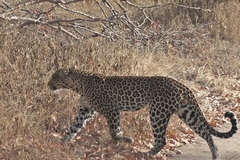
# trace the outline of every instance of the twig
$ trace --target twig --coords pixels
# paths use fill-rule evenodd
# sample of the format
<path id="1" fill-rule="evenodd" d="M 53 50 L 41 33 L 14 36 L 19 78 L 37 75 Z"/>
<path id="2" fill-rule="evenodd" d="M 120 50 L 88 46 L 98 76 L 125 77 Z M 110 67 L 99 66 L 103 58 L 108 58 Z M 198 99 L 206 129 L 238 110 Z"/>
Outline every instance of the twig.
<path id="1" fill-rule="evenodd" d="M 11 5 L 4 0 L 2 0 L 5 6 L 9 9 L 13 8 Z"/>
<path id="2" fill-rule="evenodd" d="M 113 7 L 107 0 L 103 0 L 107 7 L 107 9 L 108 7 L 113 16 L 119 15 L 118 14 L 118 13 Z"/>
<path id="3" fill-rule="evenodd" d="M 100 8 L 103 13 L 103 14 L 105 17 L 106 19 L 108 17 L 105 11 L 101 5 L 100 2 L 96 1 L 97 4 Z"/>
<path id="4" fill-rule="evenodd" d="M 100 33 L 91 29 L 84 27 L 83 27 L 79 25 L 77 26 L 76 27 L 76 28 L 80 28 L 87 31 L 95 34 L 96 35 L 97 35 L 110 39 L 110 37 Z"/>
<path id="5" fill-rule="evenodd" d="M 59 7 L 67 11 L 74 13 L 79 14 L 88 18 L 93 19 L 97 19 L 95 17 L 91 16 L 88 14 L 78 11 L 70 9 L 60 4 L 57 5 L 61 6 Z"/>
<path id="6" fill-rule="evenodd" d="M 208 12 L 213 12 L 209 9 L 204 9 L 200 7 L 194 7 L 182 5 L 174 3 L 167 3 L 167 5 L 171 5 L 184 8 L 192 9 L 196 10 L 200 10 Z"/>

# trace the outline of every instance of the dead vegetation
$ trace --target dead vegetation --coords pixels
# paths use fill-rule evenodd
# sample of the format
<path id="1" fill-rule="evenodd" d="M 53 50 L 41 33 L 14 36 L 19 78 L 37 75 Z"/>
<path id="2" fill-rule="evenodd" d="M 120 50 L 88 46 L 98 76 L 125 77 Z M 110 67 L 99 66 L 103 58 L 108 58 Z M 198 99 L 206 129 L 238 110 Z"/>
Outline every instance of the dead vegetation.
<path id="1" fill-rule="evenodd" d="M 219 126 L 227 121 L 223 118 L 223 113 L 227 110 L 233 110 L 239 117 L 240 93 L 240 66 L 239 27 L 240 7 L 238 1 L 221 1 L 209 3 L 203 1 L 202 6 L 193 5 L 188 1 L 174 1 L 166 3 L 159 2 L 160 7 L 146 9 L 146 14 L 153 22 L 147 22 L 139 28 L 142 33 L 154 33 L 154 37 L 145 41 L 145 44 L 134 42 L 143 40 L 131 33 L 131 40 L 122 35 L 130 36 L 126 32 L 121 34 L 121 38 L 112 40 L 103 36 L 91 37 L 91 32 L 82 32 L 86 38 L 79 40 L 57 29 L 52 28 L 45 24 L 35 23 L 21 27 L 27 21 L 15 20 L 8 20 L 1 16 L 0 21 L 0 48 L 1 52 L 0 63 L 0 114 L 0 159 L 138 159 L 135 153 L 139 151 L 146 151 L 151 148 L 153 141 L 148 118 L 148 112 L 147 108 L 137 112 L 122 113 L 122 126 L 124 134 L 132 136 L 135 140 L 135 144 L 116 144 L 111 141 L 106 121 L 101 115 L 97 115 L 81 132 L 77 138 L 69 145 L 63 146 L 59 143 L 59 139 L 71 124 L 78 110 L 78 95 L 69 91 L 62 91 L 58 94 L 52 93 L 46 85 L 52 73 L 59 67 L 73 67 L 105 75 L 134 75 L 145 76 L 158 75 L 171 77 L 183 83 L 193 90 L 210 124 L 214 126 Z M 173 117 L 167 132 L 168 145 L 154 158 L 164 159 L 173 153 L 178 153 L 177 147 L 195 140 L 194 133 L 177 118 Z M 80 1 L 77 5 L 72 5 L 70 9 L 78 9 L 88 13 L 96 8 L 97 1 Z M 35 14 L 48 9 L 45 4 L 40 3 L 35 6 L 33 5 L 26 9 L 32 10 L 33 19 Z M 74 14 L 52 10 L 48 16 L 58 16 L 62 18 L 76 18 Z M 134 14 L 129 15 L 132 21 L 142 22 L 142 10 L 132 8 Z M 148 4 L 144 1 L 131 2 L 140 6 L 151 6 L 156 4 Z M 201 9 L 211 9 L 211 13 Z M 120 4 L 127 1 L 115 1 Z M 39 4 L 42 10 L 36 10 Z M 104 34 L 100 26 L 99 33 Z M 195 8 L 187 8 L 181 6 L 190 6 Z M 116 5 L 112 0 L 108 2 Z M 10 16 L 15 15 L 11 12 Z"/>

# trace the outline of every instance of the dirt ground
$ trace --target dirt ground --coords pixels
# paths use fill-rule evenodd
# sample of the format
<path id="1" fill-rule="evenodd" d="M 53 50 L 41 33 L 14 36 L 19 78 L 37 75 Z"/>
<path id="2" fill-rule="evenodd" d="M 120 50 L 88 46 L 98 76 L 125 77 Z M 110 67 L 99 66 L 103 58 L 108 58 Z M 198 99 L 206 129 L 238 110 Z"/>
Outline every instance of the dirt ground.
<path id="1" fill-rule="evenodd" d="M 168 160 L 211 160 L 211 155 L 210 150 L 206 142 L 200 137 L 198 137 L 196 141 L 196 143 L 190 144 L 179 148 L 179 150 L 183 153 L 178 155 L 173 155 L 173 157 L 169 157 Z M 215 142 L 218 148 L 220 157 L 219 158 L 218 160 L 240 160 L 240 132 L 238 129 L 238 132 L 232 137 L 228 139 L 224 139 L 218 138 L 213 136 Z M 217 130 L 222 131 L 227 131 L 231 128 L 230 124 L 226 124 L 221 128 Z"/>

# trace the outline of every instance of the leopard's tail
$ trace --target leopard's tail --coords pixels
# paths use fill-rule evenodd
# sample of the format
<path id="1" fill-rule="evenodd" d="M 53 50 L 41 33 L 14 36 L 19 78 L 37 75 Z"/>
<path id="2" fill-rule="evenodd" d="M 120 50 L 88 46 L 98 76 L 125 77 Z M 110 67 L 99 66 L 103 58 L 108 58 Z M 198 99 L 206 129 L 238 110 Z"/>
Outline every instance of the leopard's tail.
<path id="1" fill-rule="evenodd" d="M 233 112 L 229 111 L 227 111 L 224 116 L 227 118 L 227 117 L 229 118 L 232 125 L 231 130 L 227 132 L 220 132 L 216 130 L 211 127 L 210 128 L 210 134 L 211 134 L 217 137 L 222 138 L 229 138 L 231 137 L 237 132 L 238 128 L 238 121 L 236 116 Z"/>

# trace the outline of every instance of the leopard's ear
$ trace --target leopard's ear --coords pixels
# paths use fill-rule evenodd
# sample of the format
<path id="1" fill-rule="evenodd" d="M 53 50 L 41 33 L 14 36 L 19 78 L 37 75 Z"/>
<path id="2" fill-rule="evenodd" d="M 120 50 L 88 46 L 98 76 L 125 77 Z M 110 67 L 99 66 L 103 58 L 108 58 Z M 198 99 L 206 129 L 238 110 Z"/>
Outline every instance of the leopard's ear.
<path id="1" fill-rule="evenodd" d="M 68 76 L 69 74 L 77 72 L 75 71 L 77 70 L 73 67 L 69 68 L 63 68 L 58 71 L 58 75 L 62 77 Z"/>
<path id="2" fill-rule="evenodd" d="M 64 69 L 60 69 L 58 73 L 60 77 L 64 77 L 68 75 L 69 73 L 69 68 L 62 68 Z"/>
<path id="3" fill-rule="evenodd" d="M 77 69 L 75 67 L 71 67 L 70 69 L 69 67 L 69 72 L 73 72 Z"/>
<path id="4" fill-rule="evenodd" d="M 76 71 L 76 68 L 74 67 L 72 67 L 68 69 L 68 74 L 73 73 L 77 72 Z"/>

